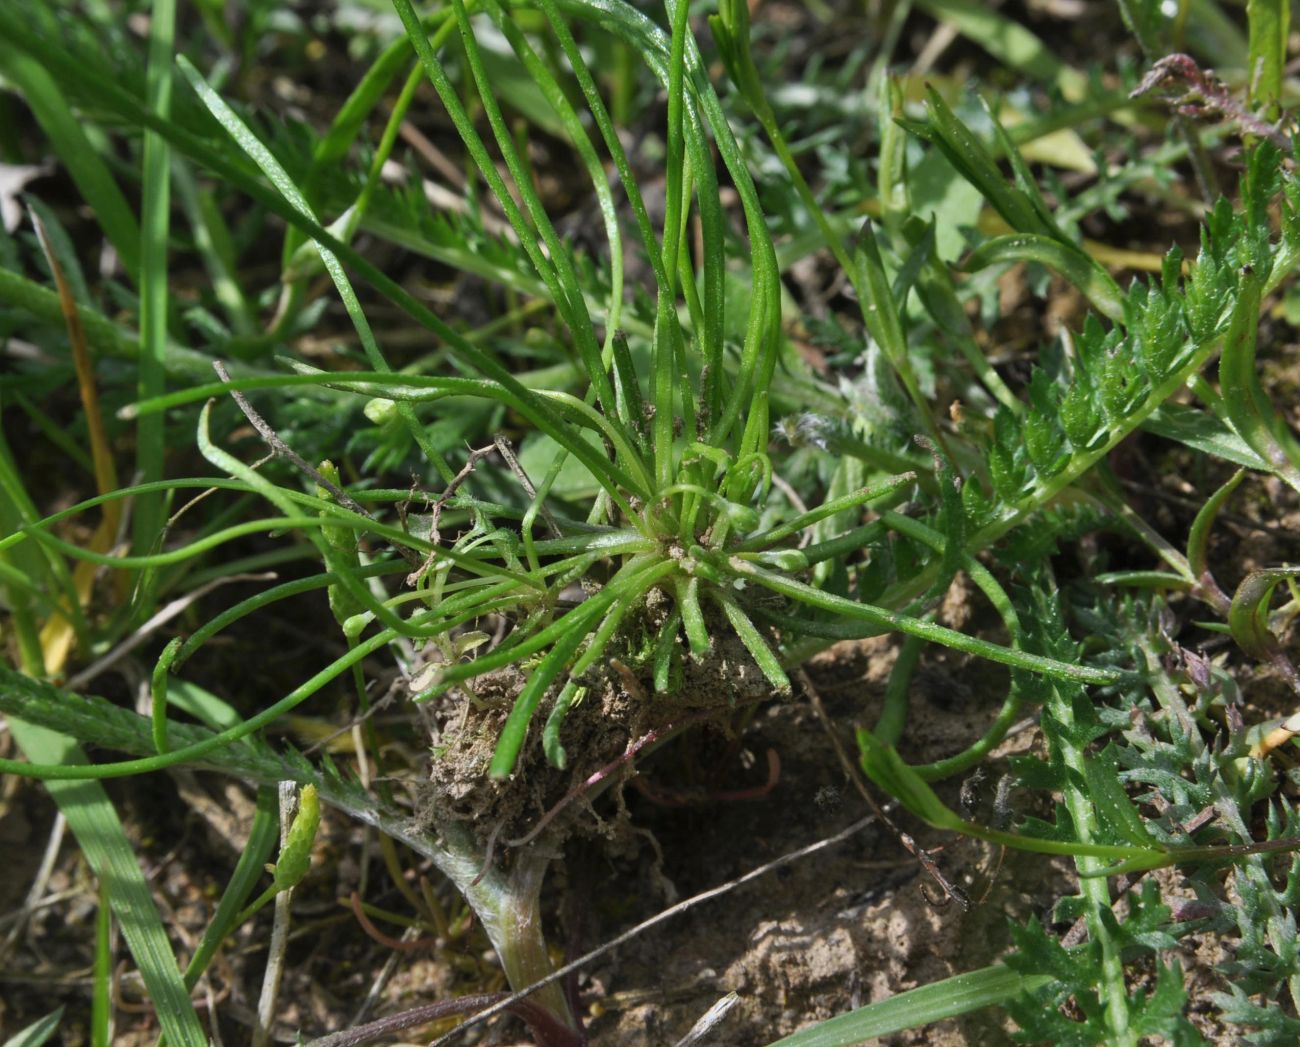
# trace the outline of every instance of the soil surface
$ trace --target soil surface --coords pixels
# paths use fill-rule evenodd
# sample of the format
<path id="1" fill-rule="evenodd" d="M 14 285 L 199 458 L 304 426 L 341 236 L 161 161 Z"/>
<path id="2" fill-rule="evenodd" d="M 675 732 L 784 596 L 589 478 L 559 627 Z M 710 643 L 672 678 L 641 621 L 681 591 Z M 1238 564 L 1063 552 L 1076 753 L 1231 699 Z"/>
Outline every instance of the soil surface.
<path id="1" fill-rule="evenodd" d="M 950 840 L 932 857 L 946 876 L 973 899 L 968 911 L 948 900 L 891 831 L 877 820 L 841 843 L 775 870 L 665 922 L 593 964 L 580 978 L 579 994 L 593 1044 L 675 1044 L 720 997 L 735 991 L 740 1001 L 713 1031 L 711 1044 L 756 1044 L 843 1011 L 993 961 L 1006 943 L 1005 921 L 1034 913 L 1035 898 L 1056 898 L 1071 882 L 1066 866 L 1001 856 L 981 844 Z M 575 816 L 563 859 L 553 864 L 543 901 L 554 922 L 550 937 L 575 956 L 671 905 L 840 832 L 871 812 L 846 772 L 805 690 L 755 706 L 739 734 L 716 721 L 695 728 L 640 762 L 635 773 Z M 388 946 L 368 936 L 345 904 L 354 890 L 388 913 L 410 912 L 384 875 L 373 838 L 340 815 L 326 811 L 313 871 L 295 896 L 295 931 L 276 1032 L 279 1043 L 334 1030 L 351 1020 L 376 988 L 368 1013 L 373 1017 L 462 992 L 501 987 L 502 976 L 481 934 L 470 927 L 445 939 L 419 935 L 415 946 L 392 947 L 401 929 L 373 918 Z M 111 784 L 172 925 L 198 939 L 242 845 L 252 803 L 247 787 L 211 776 L 188 774 Z M 45 895 L 0 969 L 0 1028 L 13 1031 L 62 1002 L 70 1008 L 63 1043 L 84 1044 L 95 902 L 84 864 L 65 841 Z M 959 656 L 927 658 L 911 701 L 915 731 L 906 757 L 924 761 L 956 752 L 981 734 L 1002 700 L 1002 672 Z M 841 643 L 810 662 L 807 677 L 851 752 L 853 722 L 873 723 L 896 648 L 893 639 Z M 225 1043 L 245 1043 L 256 1002 L 268 925 L 265 913 L 242 930 L 210 978 Z M 30 783 L 10 783 L 0 836 L 26 858 L 0 881 L 8 913 L 28 887 L 53 821 L 52 807 Z M 132 977 L 120 981 L 118 1043 L 151 1042 L 156 1027 Z M 970 1026 L 948 1021 L 897 1043 L 997 1043 L 1005 1034 L 985 1018 Z M 940 788 L 951 803 L 993 791 L 988 779 Z M 518 807 L 518 825 L 526 824 L 554 800 L 559 785 Z M 511 1020 L 487 1032 L 487 1043 L 517 1042 L 523 1029 Z M 432 887 L 453 922 L 463 914 L 446 888 Z M 1035 732 L 1023 730 L 1007 747 L 1032 746 Z M 409 1037 L 425 1043 L 435 1028 Z M 939 843 L 918 832 L 917 845 Z"/>
<path id="2" fill-rule="evenodd" d="M 1008 922 L 1036 918 L 1051 927 L 1050 901 L 1077 890 L 1072 864 L 930 833 L 905 814 L 893 813 L 968 903 L 951 900 L 879 817 L 848 838 L 686 910 L 596 961 L 582 973 L 576 990 L 593 1045 L 676 1044 L 719 999 L 734 992 L 739 1000 L 711 1032 L 707 1043 L 739 1047 L 764 1043 L 847 1010 L 996 961 L 1009 945 Z M 759 684 L 745 685 L 739 713 L 709 716 L 619 776 L 593 804 L 571 804 L 542 900 L 557 958 L 582 954 L 677 902 L 734 880 L 789 853 L 834 836 L 872 813 L 816 711 L 814 692 L 837 731 L 840 751 L 855 752 L 852 727 L 875 722 L 898 643 L 883 637 L 838 644 L 809 662 L 792 695 L 759 697 Z M 388 877 L 373 834 L 327 810 L 312 872 L 294 896 L 294 930 L 274 1039 L 285 1043 L 458 994 L 505 988 L 495 957 L 458 898 L 426 864 L 407 879 L 443 909 L 448 930 L 403 933 L 399 921 L 414 911 Z M 410 707 L 376 719 L 390 749 L 433 768 L 436 789 L 449 804 L 460 789 L 461 816 L 508 834 L 526 831 L 573 785 L 669 714 L 629 700 L 619 672 L 607 671 L 594 699 L 566 725 L 566 740 L 594 747 L 578 767 L 524 777 L 527 793 L 468 787 L 489 757 L 502 715 L 500 701 L 464 715 L 465 701 L 413 717 Z M 188 955 L 208 921 L 245 839 L 253 801 L 244 784 L 187 773 L 108 783 L 181 946 Z M 23 926 L 0 925 L 0 1029 L 9 1034 L 61 1003 L 68 1005 L 62 1043 L 85 1044 L 96 901 L 92 882 L 75 847 L 65 840 L 35 910 Z M 927 651 L 914 679 L 903 756 L 918 764 L 954 754 L 982 735 L 1001 704 L 1008 680 L 1001 668 L 951 652 Z M 270 914 L 264 913 L 241 930 L 211 973 L 199 1002 L 217 1008 L 224 1043 L 247 1043 L 262 975 Z M 34 878 L 53 823 L 53 809 L 39 786 L 10 779 L 0 811 L 0 837 L 17 857 L 0 881 L 0 911 L 12 912 Z M 943 800 L 979 820 L 990 820 L 1006 757 L 1040 745 L 1031 709 L 979 772 L 938 785 Z M 1001 1012 L 994 1010 L 885 1039 L 897 1044 L 981 1045 L 1012 1042 Z M 157 1027 L 134 974 L 118 979 L 116 1044 L 153 1043 Z M 1192 997 L 1211 990 L 1223 948 L 1211 937 L 1189 936 L 1180 951 Z M 987 615 L 959 579 L 942 605 L 941 620 L 976 631 Z M 478 1034 L 484 1044 L 525 1042 L 523 1026 L 509 1018 Z M 483 701 L 519 687 L 507 674 L 476 689 Z M 1172 872 L 1159 881 L 1171 905 L 1185 894 Z M 401 1042 L 426 1043 L 450 1023 L 409 1032 Z M 364 923 L 351 904 L 354 892 L 374 907 Z M 1211 1043 L 1233 1038 L 1202 1020 Z M 706 705 L 699 678 L 695 682 L 696 716 Z M 432 723 L 436 729 L 427 745 L 411 742 Z M 429 788 L 398 776 L 413 797 Z M 114 954 L 130 967 L 119 941 Z"/>

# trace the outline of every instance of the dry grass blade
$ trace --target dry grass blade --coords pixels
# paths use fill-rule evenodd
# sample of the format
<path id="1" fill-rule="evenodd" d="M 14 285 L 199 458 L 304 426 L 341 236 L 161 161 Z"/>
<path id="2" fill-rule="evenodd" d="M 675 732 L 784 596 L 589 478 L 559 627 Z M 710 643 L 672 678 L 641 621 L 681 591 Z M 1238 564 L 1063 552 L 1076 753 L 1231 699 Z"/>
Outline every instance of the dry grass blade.
<path id="1" fill-rule="evenodd" d="M 73 294 L 43 222 L 36 210 L 31 210 L 30 217 L 56 286 L 61 310 L 67 329 L 83 412 L 85 417 L 98 494 L 106 494 L 118 489 L 118 479 L 103 422 L 93 364 L 87 345 L 85 333 Z M 41 640 L 47 671 L 58 676 L 71 653 L 75 637 L 71 621 L 64 614 L 50 617 L 42 631 Z M 102 518 L 90 542 L 93 552 L 102 553 L 112 548 L 121 527 L 123 503 L 114 499 L 104 504 Z M 88 602 L 98 567 L 93 563 L 81 562 L 74 571 L 74 582 L 78 598 L 83 606 Z M 119 576 L 119 585 L 126 582 L 125 576 Z"/>

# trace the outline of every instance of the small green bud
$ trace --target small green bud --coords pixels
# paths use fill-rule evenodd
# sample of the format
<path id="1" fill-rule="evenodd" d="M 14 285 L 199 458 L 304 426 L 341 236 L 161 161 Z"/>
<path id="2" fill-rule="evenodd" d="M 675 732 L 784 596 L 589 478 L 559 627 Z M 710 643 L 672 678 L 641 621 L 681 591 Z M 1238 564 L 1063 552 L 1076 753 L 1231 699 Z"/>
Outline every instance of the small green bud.
<path id="1" fill-rule="evenodd" d="M 320 810 L 316 787 L 308 783 L 301 790 L 298 809 L 287 835 L 274 871 L 274 885 L 277 892 L 291 889 L 299 883 L 310 869 L 312 851 L 320 819 Z"/>
<path id="2" fill-rule="evenodd" d="M 397 411 L 397 404 L 392 400 L 384 398 L 375 398 L 368 401 L 363 408 L 363 412 L 369 420 L 377 425 L 385 424 L 395 416 Z"/>

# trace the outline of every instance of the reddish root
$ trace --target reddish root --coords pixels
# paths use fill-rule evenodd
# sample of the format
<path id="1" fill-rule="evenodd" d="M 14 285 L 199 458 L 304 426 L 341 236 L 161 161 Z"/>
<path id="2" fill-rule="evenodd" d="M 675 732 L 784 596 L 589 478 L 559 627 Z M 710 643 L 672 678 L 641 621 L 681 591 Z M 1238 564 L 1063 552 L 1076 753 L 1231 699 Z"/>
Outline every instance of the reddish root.
<path id="1" fill-rule="evenodd" d="M 767 752 L 768 778 L 764 784 L 735 790 L 661 790 L 642 778 L 633 779 L 633 786 L 651 802 L 659 806 L 678 807 L 709 803 L 741 802 L 762 799 L 769 795 L 780 781 L 781 767 L 779 756 L 775 749 L 769 748 Z"/>
<path id="2" fill-rule="evenodd" d="M 365 912 L 359 895 L 354 890 L 350 897 L 349 907 L 364 932 L 379 944 L 396 951 L 413 952 L 434 946 L 437 939 L 424 938 L 413 941 L 407 941 L 389 936 L 378 929 Z"/>

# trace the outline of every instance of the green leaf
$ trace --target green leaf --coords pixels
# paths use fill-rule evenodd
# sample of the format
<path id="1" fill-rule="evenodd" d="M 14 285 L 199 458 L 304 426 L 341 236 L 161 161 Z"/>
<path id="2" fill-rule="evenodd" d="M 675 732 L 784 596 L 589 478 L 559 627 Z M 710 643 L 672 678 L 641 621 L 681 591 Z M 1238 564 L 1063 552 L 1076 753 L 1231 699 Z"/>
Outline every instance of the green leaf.
<path id="1" fill-rule="evenodd" d="M 1136 808 L 1125 792 L 1120 781 L 1117 749 L 1112 741 L 1100 753 L 1083 761 L 1083 771 L 1090 799 L 1103 825 L 1121 839 L 1140 847 L 1159 847 L 1159 842 L 1151 835 Z"/>
<path id="2" fill-rule="evenodd" d="M 1281 101 L 1284 71 L 1287 60 L 1287 47 L 1290 17 L 1290 0 L 1248 0 L 1247 7 L 1249 57 L 1247 68 L 1248 99 L 1252 108 L 1261 109 L 1271 118 L 1275 118 Z"/>
<path id="3" fill-rule="evenodd" d="M 1268 463 L 1237 434 L 1212 414 L 1187 405 L 1167 402 L 1151 414 L 1142 424 L 1143 429 L 1240 466 L 1263 472 L 1271 471 Z"/>
<path id="4" fill-rule="evenodd" d="M 937 91 L 930 87 L 926 92 L 929 120 L 923 124 L 905 120 L 904 126 L 938 146 L 955 169 L 973 185 L 1016 232 L 1055 236 L 1056 230 L 1044 220 L 1033 200 L 1020 188 L 1008 183 L 990 149 L 959 119 Z"/>
<path id="5" fill-rule="evenodd" d="M 1187 554 L 1188 565 L 1193 577 L 1199 580 L 1203 578 L 1207 570 L 1207 554 L 1209 535 L 1214 523 L 1222 507 L 1233 492 L 1245 477 L 1245 470 L 1239 470 L 1210 497 L 1198 512 L 1189 531 Z"/>
<path id="6" fill-rule="evenodd" d="M 48 1041 L 58 1029 L 65 1009 L 61 1006 L 54 1011 L 21 1030 L 4 1042 L 3 1047 L 40 1047 Z"/>
<path id="7" fill-rule="evenodd" d="M 728 620 L 757 665 L 771 685 L 780 693 L 789 693 L 790 682 L 777 657 L 766 640 L 738 604 L 721 590 L 713 589 L 711 593 L 721 605 Z"/>
<path id="8" fill-rule="evenodd" d="M 1241 273 L 1241 287 L 1221 353 L 1219 375 L 1222 399 L 1227 420 L 1254 451 L 1269 463 L 1269 469 L 1295 489 L 1300 491 L 1300 469 L 1288 452 L 1294 450 L 1294 442 L 1287 432 L 1285 446 L 1279 441 L 1278 434 L 1286 430 L 1274 406 L 1260 387 L 1256 366 L 1256 352 L 1264 275 L 1247 265 Z"/>
<path id="9" fill-rule="evenodd" d="M 896 630 L 1007 665 L 1077 682 L 1105 684 L 1116 682 L 1122 676 L 1117 672 L 1046 657 L 978 639 L 949 628 L 908 615 L 890 611 L 880 607 L 839 597 L 806 584 L 761 568 L 754 564 L 733 556 L 727 561 L 730 570 L 767 588 L 813 607 L 834 613 L 845 619 L 869 624 L 882 630 Z"/>
<path id="10" fill-rule="evenodd" d="M 1020 233 L 996 237 L 983 243 L 968 256 L 963 266 L 966 271 L 974 272 L 993 264 L 1023 261 L 1037 262 L 1054 270 L 1076 287 L 1096 310 L 1114 322 L 1121 322 L 1124 317 L 1124 294 L 1111 276 L 1081 249 L 1042 234 Z"/>
<path id="11" fill-rule="evenodd" d="M 1045 45 L 1043 41 L 1023 26 L 988 6 L 967 0 L 918 0 L 917 5 L 937 20 L 951 24 L 962 34 L 982 47 L 1001 63 L 1057 89 L 1070 101 L 1078 101 L 1086 95 L 1088 86 L 1086 76 L 1067 65 Z"/>
<path id="12" fill-rule="evenodd" d="M 216 909 L 185 971 L 185 984 L 192 988 L 211 962 L 222 942 L 238 926 L 238 920 L 261 877 L 265 874 L 265 863 L 279 839 L 279 808 L 276 788 L 264 785 L 257 790 L 255 813 L 246 842 Z"/>
<path id="13" fill-rule="evenodd" d="M 582 461 L 570 455 L 564 462 L 550 489 L 555 497 L 581 502 L 594 498 L 600 489 L 600 481 Z M 545 476 L 550 466 L 565 449 L 545 432 L 532 432 L 524 439 L 518 454 L 519 463 L 525 474 L 534 478 Z M 599 435 L 589 430 L 583 430 L 577 436 L 597 454 L 603 450 Z"/>
<path id="14" fill-rule="evenodd" d="M 969 245 L 964 232 L 975 230 L 985 200 L 980 189 L 965 177 L 940 149 L 930 150 L 908 173 L 909 192 L 913 214 L 935 224 L 935 250 L 938 257 L 947 262 L 955 262 Z M 926 126 L 897 118 L 897 124 L 918 134 Z"/>
<path id="15" fill-rule="evenodd" d="M 71 110 L 57 81 L 37 59 L 19 50 L 9 42 L 0 42 L 0 69 L 19 89 L 58 157 L 84 199 L 89 204 L 100 227 L 120 257 L 123 267 L 133 281 L 137 280 L 140 267 L 141 231 L 135 215 L 104 161 L 87 136 L 82 122 Z"/>
<path id="16" fill-rule="evenodd" d="M 865 729 L 859 728 L 857 736 L 861 752 L 863 769 L 876 785 L 893 796 L 912 814 L 935 828 L 955 832 L 1000 845 L 1038 853 L 1091 857 L 1118 860 L 1121 864 L 1082 875 L 1099 876 L 1172 864 L 1182 857 L 1202 857 L 1196 849 L 1171 851 L 1158 844 L 1115 845 L 1068 838 L 1057 839 L 1002 831 L 964 820 L 944 804 L 915 769 L 904 763 L 892 746 L 886 746 Z"/>
<path id="17" fill-rule="evenodd" d="M 1035 972 L 1046 978 L 1070 981 L 1082 968 L 1089 975 L 1094 974 L 1089 969 L 1091 957 L 1083 956 L 1071 957 L 1069 951 L 1061 945 L 1058 939 L 1045 931 L 1037 917 L 1031 916 L 1024 926 L 1012 922 L 1009 927 L 1014 949 L 1004 960 L 1009 968 L 1022 972 Z M 1066 918 L 1058 911 L 1054 919 Z"/>
<path id="18" fill-rule="evenodd" d="M 862 755 L 862 766 L 868 776 L 876 785 L 899 801 L 910 813 L 936 828 L 962 833 L 964 822 L 941 801 L 930 786 L 909 766 L 899 756 L 894 748 L 883 744 L 864 728 L 858 728 L 857 739 Z"/>
<path id="19" fill-rule="evenodd" d="M 888 998 L 821 1023 L 775 1042 L 769 1047 L 851 1047 L 864 1041 L 997 1005 L 1023 992 L 1031 991 L 1049 983 L 1052 978 L 1048 975 L 1019 973 L 999 964 L 947 978 Z"/>
<path id="20" fill-rule="evenodd" d="M 568 764 L 568 756 L 560 738 L 560 731 L 569 710 L 575 702 L 581 702 L 587 689 L 570 680 L 562 689 L 543 728 L 543 747 L 548 763 L 562 771 Z"/>
<path id="21" fill-rule="evenodd" d="M 1172 572 L 1149 570 L 1107 572 L 1096 576 L 1094 580 L 1099 585 L 1118 585 L 1143 588 L 1172 589 L 1186 589 L 1189 584 L 1187 578 Z"/>
<path id="22" fill-rule="evenodd" d="M 110 906 L 137 965 L 167 1040 L 174 1047 L 206 1047 L 208 1042 L 185 986 L 153 896 L 125 831 L 102 785 L 92 781 L 45 781 L 45 785 L 64 814 L 92 871 L 107 886 Z M 71 764 L 87 762 L 79 748 L 64 736 L 11 717 L 9 724 L 15 738 L 32 762 Z"/>
<path id="23" fill-rule="evenodd" d="M 298 810 L 291 824 L 274 870 L 274 885 L 277 891 L 290 890 L 300 882 L 310 869 L 312 852 L 320 819 L 320 810 L 316 787 L 310 783 L 303 786 L 300 792 Z"/>
<path id="24" fill-rule="evenodd" d="M 1300 567 L 1260 569 L 1252 572 L 1243 579 L 1234 594 L 1228 616 L 1228 624 L 1233 638 L 1245 652 L 1256 658 L 1265 658 L 1277 648 L 1278 641 L 1269 627 L 1269 607 L 1271 598 L 1277 586 L 1288 579 L 1300 577 Z"/>
<path id="25" fill-rule="evenodd" d="M 141 246 L 139 251 L 140 331 L 137 383 L 139 398 L 144 399 L 164 393 L 170 272 L 168 261 L 170 218 L 171 159 L 169 142 L 157 132 L 145 131 L 142 162 Z M 147 105 L 158 118 L 165 121 L 170 117 L 172 89 L 172 62 L 177 11 L 176 0 L 153 0 L 149 21 L 149 52 L 146 79 Z M 166 433 L 162 416 L 141 416 L 137 421 L 137 449 L 136 472 L 145 483 L 163 478 Z M 162 495 L 137 499 L 132 515 L 133 553 L 147 554 L 163 526 L 164 501 Z M 154 586 L 147 580 L 142 584 L 146 592 Z"/>

